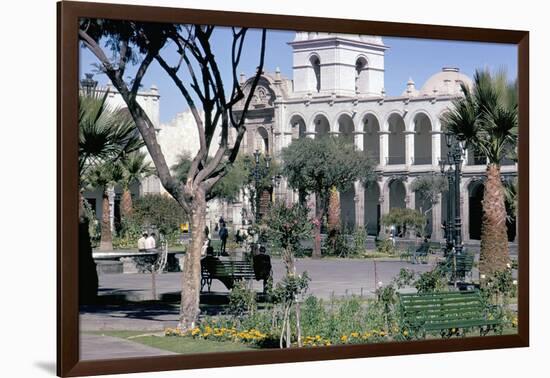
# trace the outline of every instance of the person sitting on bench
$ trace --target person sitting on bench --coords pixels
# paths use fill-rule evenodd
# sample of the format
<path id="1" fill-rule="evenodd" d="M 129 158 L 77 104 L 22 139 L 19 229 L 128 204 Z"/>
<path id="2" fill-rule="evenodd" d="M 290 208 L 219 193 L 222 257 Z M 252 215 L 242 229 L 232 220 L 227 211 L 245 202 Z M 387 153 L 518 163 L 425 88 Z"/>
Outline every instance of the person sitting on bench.
<path id="1" fill-rule="evenodd" d="M 427 238 L 424 238 L 424 240 L 422 244 L 417 248 L 413 255 L 413 263 L 418 263 L 417 256 L 427 256 L 430 246 L 430 244 Z"/>
<path id="2" fill-rule="evenodd" d="M 265 294 L 270 287 L 272 281 L 272 269 L 271 260 L 270 256 L 266 254 L 266 249 L 264 246 L 260 246 L 259 250 L 259 254 L 253 256 L 253 267 L 256 280 L 263 280 L 263 291 Z"/>
<path id="3" fill-rule="evenodd" d="M 214 247 L 209 245 L 206 249 L 206 255 L 201 261 L 201 268 L 205 267 L 207 271 L 211 273 L 215 272 L 216 266 L 221 260 L 218 257 L 214 256 Z M 227 287 L 233 287 L 234 283 L 232 278 L 217 278 Z"/>

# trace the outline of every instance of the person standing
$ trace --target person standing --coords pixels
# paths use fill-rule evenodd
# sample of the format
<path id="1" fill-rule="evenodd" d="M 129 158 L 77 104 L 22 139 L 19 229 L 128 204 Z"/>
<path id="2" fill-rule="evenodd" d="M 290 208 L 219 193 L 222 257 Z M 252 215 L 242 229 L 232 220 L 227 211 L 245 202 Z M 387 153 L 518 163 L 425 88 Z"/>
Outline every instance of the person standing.
<path id="1" fill-rule="evenodd" d="M 221 255 L 226 255 L 226 243 L 228 236 L 228 231 L 225 224 L 226 223 L 222 223 L 219 231 L 219 235 L 221 242 L 221 247 L 220 251 Z"/>
<path id="2" fill-rule="evenodd" d="M 137 243 L 139 252 L 145 252 L 146 250 L 146 240 L 148 236 L 149 235 L 145 232 L 144 232 L 141 237 L 142 238 L 139 238 Z"/>

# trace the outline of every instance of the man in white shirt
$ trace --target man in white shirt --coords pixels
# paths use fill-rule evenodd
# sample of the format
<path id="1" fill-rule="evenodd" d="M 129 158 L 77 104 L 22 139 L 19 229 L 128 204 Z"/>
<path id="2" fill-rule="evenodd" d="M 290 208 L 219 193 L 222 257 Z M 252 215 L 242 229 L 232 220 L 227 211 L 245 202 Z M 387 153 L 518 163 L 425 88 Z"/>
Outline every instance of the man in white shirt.
<path id="1" fill-rule="evenodd" d="M 144 232 L 142 235 L 142 237 L 138 239 L 137 246 L 138 244 L 138 251 L 141 252 L 145 252 L 146 250 L 146 240 L 148 236 L 148 234 Z"/>
<path id="2" fill-rule="evenodd" d="M 148 251 L 155 251 L 156 247 L 156 241 L 154 237 L 155 235 L 154 233 L 150 233 L 152 234 L 148 236 L 145 241 L 145 249 Z"/>

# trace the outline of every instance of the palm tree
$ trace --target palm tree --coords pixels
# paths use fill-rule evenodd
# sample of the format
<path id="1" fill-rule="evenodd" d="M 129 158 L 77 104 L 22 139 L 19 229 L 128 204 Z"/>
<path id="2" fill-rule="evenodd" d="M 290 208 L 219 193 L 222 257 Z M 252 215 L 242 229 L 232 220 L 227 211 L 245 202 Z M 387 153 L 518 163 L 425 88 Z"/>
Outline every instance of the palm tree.
<path id="1" fill-rule="evenodd" d="M 475 149 L 481 153 L 487 158 L 486 180 L 484 191 L 480 261 L 479 269 L 481 273 L 488 275 L 505 270 L 509 262 L 506 220 L 505 193 L 503 184 L 501 180 L 500 165 L 502 159 L 516 146 L 518 122 L 517 91 L 517 83 L 510 84 L 507 80 L 506 74 L 503 70 L 493 75 L 487 70 L 477 70 L 474 76 L 474 84 L 471 91 L 466 85 L 461 85 L 464 96 L 453 101 L 454 107 L 442 115 L 442 122 L 446 129 L 456 135 L 458 139 L 465 142 L 467 148 Z"/>
<path id="2" fill-rule="evenodd" d="M 113 251 L 112 238 L 112 232 L 110 216 L 111 212 L 109 197 L 109 192 L 111 191 L 115 184 L 120 183 L 124 177 L 123 169 L 120 163 L 107 162 L 100 165 L 96 165 L 87 171 L 85 175 L 81 180 L 84 186 L 91 189 L 100 189 L 102 192 L 102 207 L 101 234 L 99 251 Z"/>
<path id="3" fill-rule="evenodd" d="M 121 182 L 123 191 L 120 208 L 122 217 L 126 217 L 130 215 L 132 211 L 132 197 L 129 188 L 134 182 L 138 182 L 147 177 L 155 173 L 155 169 L 151 166 L 151 162 L 146 160 L 147 154 L 141 151 L 134 151 L 127 155 L 121 160 L 121 164 L 123 172 L 123 178 Z"/>
<path id="4" fill-rule="evenodd" d="M 110 107 L 107 103 L 108 92 L 102 95 L 97 93 L 91 94 L 81 94 L 79 98 L 79 178 L 83 175 L 86 169 L 107 161 L 115 161 L 125 154 L 129 154 L 140 149 L 144 144 L 135 126 L 134 122 L 126 109 Z"/>

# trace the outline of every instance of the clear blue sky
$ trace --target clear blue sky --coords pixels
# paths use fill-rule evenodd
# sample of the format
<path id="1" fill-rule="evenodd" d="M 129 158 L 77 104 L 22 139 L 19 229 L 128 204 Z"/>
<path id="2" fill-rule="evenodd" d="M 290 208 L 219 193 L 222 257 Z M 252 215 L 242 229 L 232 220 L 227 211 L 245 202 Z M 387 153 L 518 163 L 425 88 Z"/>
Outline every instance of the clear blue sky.
<path id="1" fill-rule="evenodd" d="M 457 67 L 471 78 L 476 68 L 488 67 L 492 70 L 505 68 L 511 81 L 517 77 L 517 49 L 515 45 L 449 41 L 441 41 L 407 38 L 388 38 L 383 38 L 384 42 L 389 48 L 386 52 L 385 61 L 385 88 L 388 95 L 401 95 L 410 76 L 415 82 L 418 89 L 429 77 L 445 66 Z M 187 106 L 178 90 L 156 62 L 151 65 L 143 81 L 144 88 L 149 88 L 153 83 L 157 86 L 161 95 L 160 110 L 161 122 L 169 122 L 177 113 L 186 110 Z M 272 73 L 278 66 L 285 77 L 292 78 L 292 51 L 287 42 L 294 40 L 294 32 L 269 30 L 267 36 L 267 46 L 264 70 Z M 230 51 L 231 45 L 231 33 L 229 29 L 220 28 L 214 33 L 212 45 L 224 79 L 230 87 L 231 79 Z M 248 76 L 253 74 L 258 63 L 260 32 L 252 29 L 248 34 L 238 72 L 243 72 Z M 93 65 L 97 63 L 95 57 L 85 49 L 81 49 L 81 77 L 86 72 L 96 71 Z M 165 59 L 172 62 L 176 57 L 172 48 L 168 47 L 164 51 Z M 105 75 L 96 75 L 96 79 L 103 85 L 108 81 Z M 128 75 L 133 73 L 135 69 L 129 68 Z"/>

